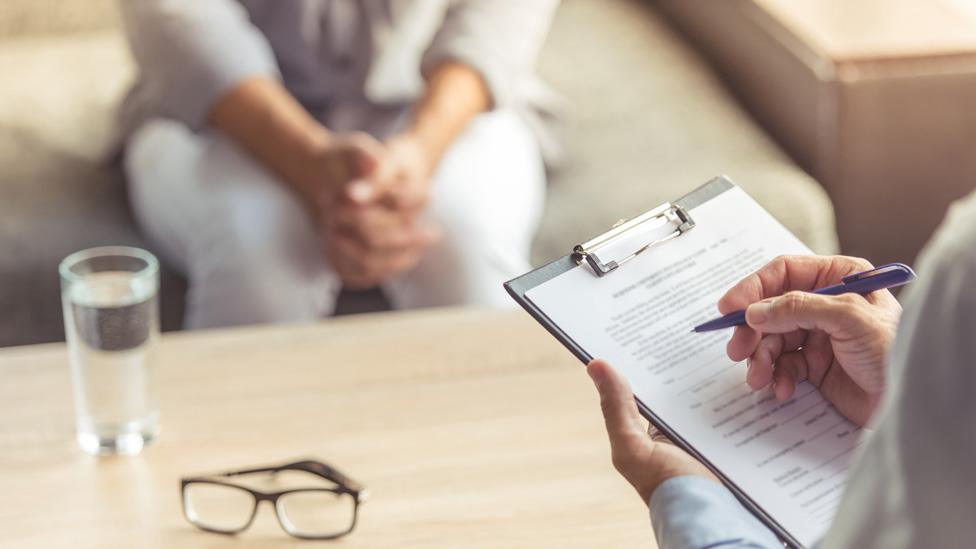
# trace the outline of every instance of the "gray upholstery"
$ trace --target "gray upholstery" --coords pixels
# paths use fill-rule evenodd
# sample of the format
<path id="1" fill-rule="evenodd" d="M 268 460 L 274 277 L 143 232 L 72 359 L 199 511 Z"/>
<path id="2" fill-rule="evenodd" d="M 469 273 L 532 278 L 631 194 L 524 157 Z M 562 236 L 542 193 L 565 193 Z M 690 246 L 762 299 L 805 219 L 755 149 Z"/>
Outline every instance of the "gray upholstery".
<path id="1" fill-rule="evenodd" d="M 734 102 L 705 64 L 646 4 L 635 0 L 564 0 L 540 65 L 544 76 L 568 99 L 570 120 L 566 127 L 567 161 L 552 176 L 546 214 L 532 256 L 537 264 L 564 254 L 572 244 L 606 228 L 612 221 L 681 194 L 720 172 L 731 176 L 816 251 L 834 251 L 833 210 L 819 186 L 790 162 Z M 90 246 L 117 243 L 144 245 L 128 213 L 122 178 L 111 158 L 112 109 L 133 74 L 110 0 L 3 0 L 0 11 L 0 193 L 0 346 L 58 340 L 63 338 L 56 265 L 70 251 Z M 182 304 L 182 280 L 168 273 L 163 288 L 164 328 L 177 328 Z M 377 308 L 375 294 L 345 296 L 341 308 L 352 311 Z"/>
<path id="2" fill-rule="evenodd" d="M 791 162 L 738 105 L 701 58 L 644 1 L 565 0 L 540 64 L 545 78 L 571 101 L 573 122 L 569 129 L 567 162 L 552 183 L 545 219 L 536 244 L 536 260 L 548 259 L 565 252 L 570 244 L 599 232 L 618 219 L 639 212 L 680 195 L 717 174 L 726 173 L 817 252 L 832 252 L 836 247 L 831 205 L 819 185 Z"/>

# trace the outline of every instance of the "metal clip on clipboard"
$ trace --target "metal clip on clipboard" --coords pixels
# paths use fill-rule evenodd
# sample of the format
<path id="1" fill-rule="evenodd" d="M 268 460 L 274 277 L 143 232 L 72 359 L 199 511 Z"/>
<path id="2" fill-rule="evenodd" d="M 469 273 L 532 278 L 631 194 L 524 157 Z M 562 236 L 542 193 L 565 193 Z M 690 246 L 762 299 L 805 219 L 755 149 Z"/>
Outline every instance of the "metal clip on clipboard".
<path id="1" fill-rule="evenodd" d="M 577 264 L 582 264 L 584 260 L 591 266 L 595 274 L 602 277 L 652 247 L 677 237 L 685 233 L 695 227 L 695 223 L 685 208 L 668 202 L 661 205 L 645 213 L 628 220 L 622 220 L 617 223 L 607 232 L 574 247 L 572 255 Z M 630 232 L 642 228 L 654 229 L 668 224 L 675 224 L 675 229 L 671 233 L 646 243 L 628 255 L 616 260 L 604 261 L 599 258 L 599 252 L 618 242 Z M 644 224 L 657 222 L 657 225 L 649 226 Z"/>

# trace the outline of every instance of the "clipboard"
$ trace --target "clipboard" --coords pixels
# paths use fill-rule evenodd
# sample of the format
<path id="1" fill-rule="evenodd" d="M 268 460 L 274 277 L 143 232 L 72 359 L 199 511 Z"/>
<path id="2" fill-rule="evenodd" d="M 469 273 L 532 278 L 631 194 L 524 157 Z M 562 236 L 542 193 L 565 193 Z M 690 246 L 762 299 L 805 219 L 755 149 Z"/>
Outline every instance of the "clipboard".
<path id="1" fill-rule="evenodd" d="M 589 354 L 542 311 L 526 294 L 532 289 L 584 264 L 589 266 L 596 277 L 613 276 L 614 270 L 626 268 L 626 263 L 642 253 L 651 253 L 656 246 L 693 231 L 696 225 L 694 214 L 695 208 L 735 188 L 731 179 L 723 175 L 711 180 L 673 202 L 666 203 L 628 220 L 621 220 L 608 231 L 573 248 L 572 252 L 537 269 L 504 283 L 504 288 L 516 302 L 585 365 L 595 358 Z M 701 462 L 712 471 L 746 508 L 783 541 L 786 546 L 798 548 L 804 547 L 795 538 L 752 499 L 747 492 L 731 481 L 715 466 L 635 396 L 636 404 L 641 415 L 679 447 Z M 669 225 L 674 228 L 665 235 L 651 240 L 639 241 L 632 248 L 617 255 L 605 256 L 600 253 L 621 240 L 630 232 L 649 225 L 661 226 Z"/>

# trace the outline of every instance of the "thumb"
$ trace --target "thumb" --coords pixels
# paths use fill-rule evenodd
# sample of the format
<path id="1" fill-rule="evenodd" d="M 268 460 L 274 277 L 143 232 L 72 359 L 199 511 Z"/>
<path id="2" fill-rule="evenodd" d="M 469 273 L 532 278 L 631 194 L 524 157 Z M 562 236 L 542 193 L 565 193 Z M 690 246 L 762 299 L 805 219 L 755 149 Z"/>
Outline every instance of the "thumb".
<path id="1" fill-rule="evenodd" d="M 646 437 L 640 426 L 639 417 L 631 388 L 625 379 L 606 362 L 602 360 L 594 360 L 588 364 L 587 371 L 594 383 L 600 395 L 601 407 L 612 448 L 618 450 L 630 446 L 635 439 L 634 434 L 640 441 Z"/>
<path id="2" fill-rule="evenodd" d="M 374 202 L 391 193 L 395 185 L 396 179 L 396 171 L 390 162 L 381 157 L 370 160 L 372 168 L 369 172 L 360 172 L 360 176 L 348 183 L 346 190 L 347 197 L 356 204 L 364 205 Z"/>
<path id="3" fill-rule="evenodd" d="M 812 293 L 793 291 L 779 297 L 755 303 L 749 306 L 746 311 L 746 321 L 749 326 L 764 333 L 785 333 L 797 330 L 820 330 L 832 336 L 838 336 L 849 330 L 853 322 L 858 318 L 856 301 L 865 299 L 857 294 L 847 294 L 839 296 L 825 296 Z"/>
<path id="4" fill-rule="evenodd" d="M 346 186 L 346 194 L 349 200 L 356 204 L 363 205 L 367 204 L 373 201 L 378 194 L 375 188 L 368 179 L 359 178 L 352 181 Z"/>
<path id="5" fill-rule="evenodd" d="M 359 204 L 366 204 L 372 202 L 382 193 L 383 189 L 378 187 L 377 182 L 385 182 L 389 180 L 391 168 L 384 147 L 378 142 L 368 136 L 356 134 L 349 139 L 348 148 L 345 155 L 345 162 L 348 175 L 345 187 L 345 194 L 353 202 Z"/>

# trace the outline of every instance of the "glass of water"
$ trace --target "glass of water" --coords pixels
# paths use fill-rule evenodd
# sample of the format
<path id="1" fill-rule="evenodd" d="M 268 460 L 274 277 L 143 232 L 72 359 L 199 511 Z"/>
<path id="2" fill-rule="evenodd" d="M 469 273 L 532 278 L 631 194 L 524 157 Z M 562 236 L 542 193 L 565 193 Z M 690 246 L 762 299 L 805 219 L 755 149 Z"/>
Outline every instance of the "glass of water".
<path id="1" fill-rule="evenodd" d="M 64 259 L 59 267 L 65 325 L 73 381 L 77 440 L 83 450 L 91 454 L 137 454 L 159 434 L 158 388 L 154 379 L 156 342 L 159 334 L 158 313 L 159 267 L 157 259 L 147 251 L 130 247 L 100 247 L 77 252 Z"/>

